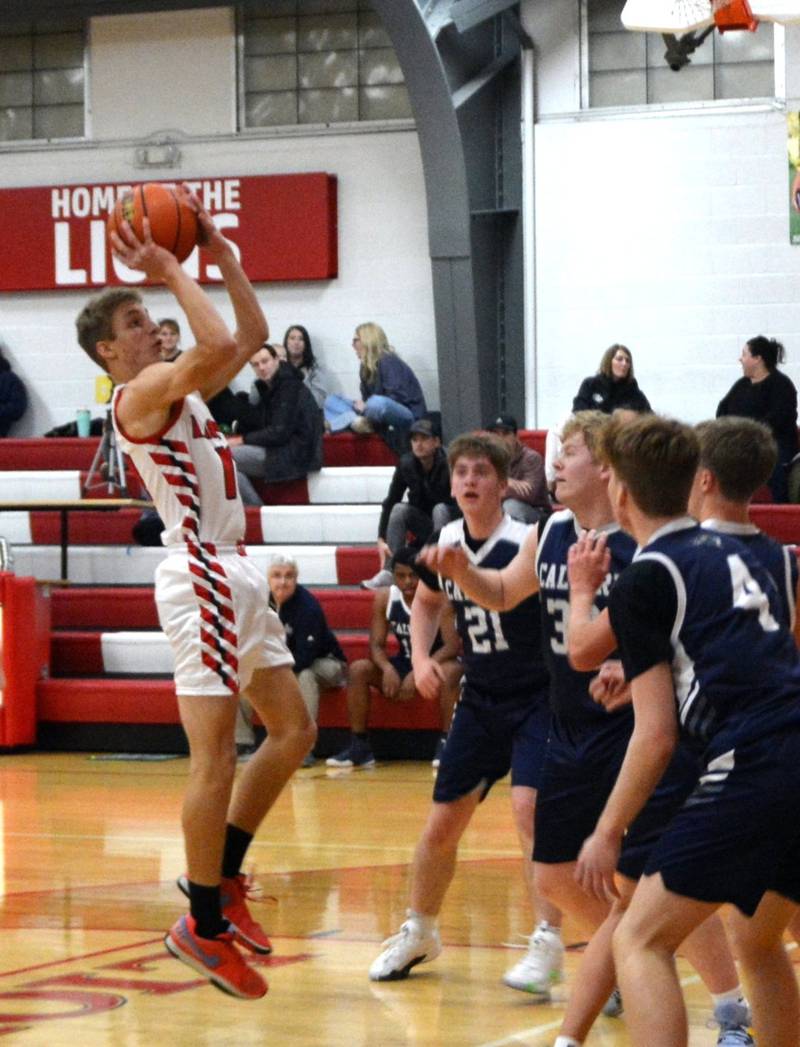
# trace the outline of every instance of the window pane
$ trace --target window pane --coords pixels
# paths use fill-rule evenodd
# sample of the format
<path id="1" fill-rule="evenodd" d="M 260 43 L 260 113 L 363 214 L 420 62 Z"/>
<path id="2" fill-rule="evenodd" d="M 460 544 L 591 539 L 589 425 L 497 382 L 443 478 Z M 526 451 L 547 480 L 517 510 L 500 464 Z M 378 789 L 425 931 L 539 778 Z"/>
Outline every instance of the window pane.
<path id="1" fill-rule="evenodd" d="M 252 127 L 297 124 L 297 96 L 296 91 L 249 95 L 246 101 L 246 125 Z"/>
<path id="2" fill-rule="evenodd" d="M 596 73 L 592 78 L 590 84 L 591 98 L 590 105 L 597 107 L 621 106 L 645 104 L 647 100 L 646 79 L 644 70 L 639 71 L 631 70 L 629 71 Z"/>
<path id="3" fill-rule="evenodd" d="M 32 39 L 28 36 L 11 37 L 0 37 L 0 71 L 30 70 L 32 63 Z"/>
<path id="4" fill-rule="evenodd" d="M 33 121 L 31 108 L 1 108 L 0 113 L 0 140 L 24 140 L 33 138 Z"/>
<path id="5" fill-rule="evenodd" d="M 773 67 L 771 63 L 737 63 L 718 65 L 716 72 L 716 92 L 718 98 L 760 98 L 773 97 L 775 92 Z"/>
<path id="6" fill-rule="evenodd" d="M 409 97 L 405 86 L 378 86 L 361 88 L 360 96 L 361 120 L 376 120 L 405 119 L 413 116 Z"/>
<path id="7" fill-rule="evenodd" d="M 404 84 L 403 73 L 388 36 L 369 0 L 269 0 L 245 0 L 243 31 L 245 57 L 242 67 L 245 100 L 242 126 L 274 126 L 285 123 L 322 124 L 360 120 L 408 119 L 411 115 L 410 103 Z"/>
<path id="8" fill-rule="evenodd" d="M 359 19 L 359 44 L 360 48 L 391 47 L 390 37 L 383 27 L 378 15 L 372 12 L 363 12 Z"/>
<path id="9" fill-rule="evenodd" d="M 272 18 L 268 19 L 256 19 L 249 23 L 245 35 L 245 54 L 250 55 L 258 55 L 284 53 L 294 53 L 296 49 L 296 31 L 294 18 Z"/>
<path id="10" fill-rule="evenodd" d="M 299 123 L 328 123 L 357 121 L 359 117 L 357 89 L 350 87 L 340 90 L 303 90 L 299 92 Z"/>
<path id="11" fill-rule="evenodd" d="M 34 137 L 51 139 L 73 137 L 82 137 L 84 133 L 84 114 L 82 105 L 76 106 L 65 105 L 56 106 L 37 107 L 34 111 Z"/>
<path id="12" fill-rule="evenodd" d="M 51 68 L 65 68 L 83 65 L 83 36 L 79 33 L 71 34 L 57 34 L 38 36 L 34 36 L 34 65 L 36 69 Z"/>
<path id="13" fill-rule="evenodd" d="M 678 103 L 702 100 L 709 101 L 714 100 L 714 70 L 710 64 L 696 66 L 692 64 L 676 73 L 666 66 L 648 71 L 648 102 L 653 103 Z"/>
<path id="14" fill-rule="evenodd" d="M 34 90 L 34 103 L 38 105 L 75 103 L 82 104 L 84 96 L 83 87 L 84 78 L 82 68 L 74 70 L 51 70 L 35 73 L 33 78 Z"/>
<path id="15" fill-rule="evenodd" d="M 267 57 L 249 58 L 245 60 L 245 87 L 247 91 L 278 91 L 295 88 L 297 80 L 297 58 L 293 55 L 275 55 Z"/>
<path id="16" fill-rule="evenodd" d="M 10 106 L 31 105 L 33 101 L 33 92 L 32 75 L 28 73 L 13 73 L 0 76 L 0 106 Z"/>
<path id="17" fill-rule="evenodd" d="M 320 17 L 302 17 L 298 19 L 298 50 L 302 52 L 311 51 L 333 51 L 357 48 L 357 15 L 353 13 Z"/>
<path id="18" fill-rule="evenodd" d="M 398 60 L 393 50 L 388 48 L 386 49 L 376 49 L 362 52 L 360 58 L 360 76 L 362 84 L 369 85 L 392 84 L 400 84 L 404 82 L 403 74 Z"/>
<path id="19" fill-rule="evenodd" d="M 303 54 L 298 55 L 299 71 L 299 80 L 301 88 L 322 88 L 354 86 L 358 81 L 358 74 L 356 52 L 350 51 L 341 53 Z"/>

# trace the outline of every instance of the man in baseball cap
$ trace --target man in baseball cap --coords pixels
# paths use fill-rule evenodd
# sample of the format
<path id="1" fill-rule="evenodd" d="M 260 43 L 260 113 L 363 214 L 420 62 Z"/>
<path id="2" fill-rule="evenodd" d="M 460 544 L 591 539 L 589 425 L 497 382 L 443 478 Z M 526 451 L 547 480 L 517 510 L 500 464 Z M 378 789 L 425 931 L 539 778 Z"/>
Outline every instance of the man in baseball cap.
<path id="1" fill-rule="evenodd" d="M 511 456 L 508 483 L 503 496 L 503 510 L 513 518 L 526 523 L 536 523 L 551 510 L 545 476 L 543 459 L 538 453 L 520 442 L 517 437 L 518 428 L 516 418 L 509 413 L 499 413 L 485 425 L 485 429 L 494 434 L 505 444 Z"/>

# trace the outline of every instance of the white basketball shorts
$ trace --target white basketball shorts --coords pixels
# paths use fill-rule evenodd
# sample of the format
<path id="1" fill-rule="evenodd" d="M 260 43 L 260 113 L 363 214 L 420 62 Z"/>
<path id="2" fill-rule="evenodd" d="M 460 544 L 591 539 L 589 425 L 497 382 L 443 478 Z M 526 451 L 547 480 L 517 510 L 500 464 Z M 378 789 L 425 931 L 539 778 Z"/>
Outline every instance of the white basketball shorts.
<path id="1" fill-rule="evenodd" d="M 233 546 L 212 546 L 207 544 L 189 551 L 185 545 L 169 547 L 169 554 L 158 566 L 155 573 L 155 592 L 160 624 L 173 649 L 175 665 L 174 676 L 177 695 L 235 695 L 246 689 L 255 669 L 294 665 L 294 660 L 286 645 L 284 628 L 278 616 L 269 606 L 269 592 L 266 579 L 252 561 Z"/>

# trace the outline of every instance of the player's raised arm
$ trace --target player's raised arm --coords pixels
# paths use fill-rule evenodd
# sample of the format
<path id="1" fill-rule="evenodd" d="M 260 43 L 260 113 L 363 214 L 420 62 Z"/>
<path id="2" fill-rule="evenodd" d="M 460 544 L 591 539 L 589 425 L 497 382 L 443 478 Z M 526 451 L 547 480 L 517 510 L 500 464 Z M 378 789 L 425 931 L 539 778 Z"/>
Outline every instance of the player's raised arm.
<path id="1" fill-rule="evenodd" d="M 535 564 L 538 541 L 537 529 L 532 528 L 519 551 L 509 565 L 501 570 L 481 568 L 472 564 L 462 546 L 433 545 L 424 547 L 418 559 L 433 572 L 452 579 L 472 601 L 490 610 L 505 611 L 516 606 L 529 596 L 538 591 L 539 585 Z"/>
<path id="2" fill-rule="evenodd" d="M 567 634 L 568 657 L 571 665 L 578 671 L 587 671 L 597 668 L 615 649 L 617 645 L 607 609 L 596 616 L 594 601 L 596 592 L 606 579 L 610 565 L 610 556 L 606 546 L 606 536 L 591 533 L 582 536 L 570 549 L 568 556 L 568 568 L 570 601 Z"/>

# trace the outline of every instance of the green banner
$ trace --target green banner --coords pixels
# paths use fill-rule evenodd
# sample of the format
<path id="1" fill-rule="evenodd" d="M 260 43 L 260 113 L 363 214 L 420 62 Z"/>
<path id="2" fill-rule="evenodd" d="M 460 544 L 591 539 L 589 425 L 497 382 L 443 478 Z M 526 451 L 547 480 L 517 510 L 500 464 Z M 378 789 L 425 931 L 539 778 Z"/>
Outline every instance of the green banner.
<path id="1" fill-rule="evenodd" d="M 789 215 L 790 219 L 790 243 L 800 245 L 800 112 L 789 112 L 787 116 L 788 146 Z"/>

